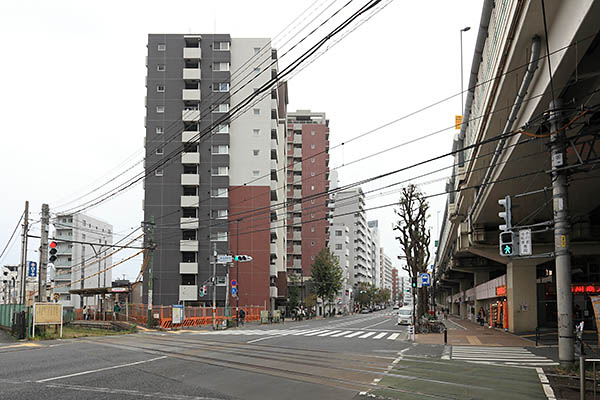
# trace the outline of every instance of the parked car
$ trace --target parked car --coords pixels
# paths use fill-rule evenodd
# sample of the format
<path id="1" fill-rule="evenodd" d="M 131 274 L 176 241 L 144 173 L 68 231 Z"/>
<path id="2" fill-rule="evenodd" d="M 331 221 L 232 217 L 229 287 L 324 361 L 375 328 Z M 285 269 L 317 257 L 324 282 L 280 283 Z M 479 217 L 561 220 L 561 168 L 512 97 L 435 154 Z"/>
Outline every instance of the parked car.
<path id="1" fill-rule="evenodd" d="M 371 312 L 368 308 L 364 308 L 359 312 L 362 314 L 367 314 Z"/>
<path id="2" fill-rule="evenodd" d="M 404 324 L 408 325 L 412 324 L 412 309 L 407 308 L 403 308 L 399 310 L 397 314 L 398 319 L 397 322 L 398 325 L 404 325 Z"/>
<path id="3" fill-rule="evenodd" d="M 398 304 L 396 304 L 393 306 L 393 310 L 399 310 L 399 308 L 400 308 Z"/>

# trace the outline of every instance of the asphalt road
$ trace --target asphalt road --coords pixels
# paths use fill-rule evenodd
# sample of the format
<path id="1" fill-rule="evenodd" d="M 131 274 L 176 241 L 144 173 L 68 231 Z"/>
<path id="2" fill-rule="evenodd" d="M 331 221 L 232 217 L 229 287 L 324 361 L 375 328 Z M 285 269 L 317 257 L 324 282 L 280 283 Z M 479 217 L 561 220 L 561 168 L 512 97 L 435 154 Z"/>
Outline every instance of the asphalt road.
<path id="1" fill-rule="evenodd" d="M 223 331 L 189 330 L 170 332 L 146 332 L 137 334 L 32 343 L 16 342 L 0 345 L 0 399 L 128 399 L 133 398 L 174 399 L 353 399 L 379 388 L 378 384 L 392 369 L 400 366 L 404 356 L 433 361 L 442 359 L 444 347 L 440 345 L 416 345 L 406 341 L 406 327 L 398 327 L 390 310 L 371 314 L 268 325 L 248 324 L 242 328 Z"/>

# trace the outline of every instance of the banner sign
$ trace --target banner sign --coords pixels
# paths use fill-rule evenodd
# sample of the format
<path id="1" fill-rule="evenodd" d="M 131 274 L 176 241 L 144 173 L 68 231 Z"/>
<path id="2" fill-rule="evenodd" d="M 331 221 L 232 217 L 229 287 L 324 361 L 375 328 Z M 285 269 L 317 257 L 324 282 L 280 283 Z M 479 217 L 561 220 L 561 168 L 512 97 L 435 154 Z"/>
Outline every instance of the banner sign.
<path id="1" fill-rule="evenodd" d="M 35 325 L 60 325 L 60 337 L 62 337 L 63 313 L 62 304 L 58 303 L 34 303 L 33 310 L 32 337 L 35 337 Z"/>
<path id="2" fill-rule="evenodd" d="M 598 340 L 599 345 L 600 343 L 600 329 L 599 331 L 600 323 L 600 296 L 590 296 L 593 308 L 596 321 L 596 325 Z"/>

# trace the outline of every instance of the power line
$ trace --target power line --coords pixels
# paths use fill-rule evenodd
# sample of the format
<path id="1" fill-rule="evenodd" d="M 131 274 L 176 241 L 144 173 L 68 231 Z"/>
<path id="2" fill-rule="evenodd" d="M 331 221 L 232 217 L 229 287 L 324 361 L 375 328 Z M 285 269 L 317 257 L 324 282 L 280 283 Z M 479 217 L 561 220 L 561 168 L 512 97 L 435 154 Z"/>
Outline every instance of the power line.
<path id="1" fill-rule="evenodd" d="M 146 249 L 146 247 L 128 246 L 122 246 L 113 244 L 105 243 L 97 243 L 84 241 L 70 240 L 58 238 L 52 238 L 48 240 L 59 242 L 76 243 L 81 244 L 85 244 L 93 246 L 105 246 L 118 248 L 141 249 Z M 28 237 L 35 238 L 40 238 L 40 236 L 31 235 L 27 235 Z"/>
<path id="2" fill-rule="evenodd" d="M 15 234 L 18 229 L 20 224 L 23 219 L 25 213 L 23 212 L 20 217 L 11 235 L 4 248 L 0 254 L 0 260 L 2 260 L 5 253 L 5 252 L 9 246 Z"/>

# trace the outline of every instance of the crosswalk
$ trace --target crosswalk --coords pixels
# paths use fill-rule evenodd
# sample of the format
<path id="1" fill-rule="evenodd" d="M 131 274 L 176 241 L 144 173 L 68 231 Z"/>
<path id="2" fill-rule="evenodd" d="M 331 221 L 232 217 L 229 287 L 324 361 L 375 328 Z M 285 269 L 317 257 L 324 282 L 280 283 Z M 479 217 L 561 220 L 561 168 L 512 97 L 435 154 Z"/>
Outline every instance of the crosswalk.
<path id="1" fill-rule="evenodd" d="M 320 338 L 354 339 L 389 340 L 396 340 L 400 337 L 400 333 L 387 331 L 357 330 L 323 329 L 306 329 L 302 330 L 294 329 L 244 329 L 242 330 L 203 331 L 198 331 L 188 332 L 188 334 L 199 335 L 209 335 L 262 336 L 298 336 Z"/>
<path id="2" fill-rule="evenodd" d="M 523 347 L 505 347 L 483 346 L 452 346 L 451 355 L 451 359 L 473 362 L 511 365 L 534 366 L 544 366 L 559 365 L 554 360 L 541 356 L 536 355 Z"/>

